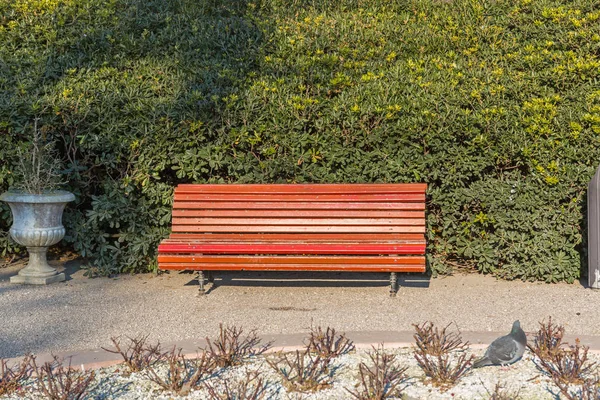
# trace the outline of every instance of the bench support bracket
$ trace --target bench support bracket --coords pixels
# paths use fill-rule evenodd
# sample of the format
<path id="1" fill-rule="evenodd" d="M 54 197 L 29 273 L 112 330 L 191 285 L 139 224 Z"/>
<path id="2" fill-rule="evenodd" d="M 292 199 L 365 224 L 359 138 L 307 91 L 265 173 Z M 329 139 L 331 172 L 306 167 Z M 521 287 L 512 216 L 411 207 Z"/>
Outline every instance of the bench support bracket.
<path id="1" fill-rule="evenodd" d="M 200 296 L 205 295 L 206 291 L 205 290 L 204 282 L 205 280 L 204 271 L 199 270 L 198 273 L 199 290 L 199 294 Z"/>
<path id="2" fill-rule="evenodd" d="M 390 275 L 390 297 L 396 297 L 397 291 L 398 291 L 397 274 L 396 272 L 391 272 Z"/>

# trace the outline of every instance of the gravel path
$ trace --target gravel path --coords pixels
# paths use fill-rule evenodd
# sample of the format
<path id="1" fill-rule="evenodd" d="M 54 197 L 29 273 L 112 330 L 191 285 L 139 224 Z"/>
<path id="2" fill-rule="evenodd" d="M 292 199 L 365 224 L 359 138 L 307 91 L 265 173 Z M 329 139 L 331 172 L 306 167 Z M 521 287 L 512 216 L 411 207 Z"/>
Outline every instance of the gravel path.
<path id="1" fill-rule="evenodd" d="M 586 288 L 581 284 L 552 284 L 498 281 L 493 278 L 479 275 L 462 275 L 428 280 L 418 276 L 401 276 L 401 288 L 396 299 L 388 297 L 387 274 L 292 273 L 219 273 L 216 280 L 217 286 L 202 298 L 197 297 L 197 287 L 193 274 L 171 273 L 156 277 L 151 274 L 92 279 L 84 278 L 75 261 L 66 263 L 67 282 L 42 287 L 13 285 L 7 281 L 22 266 L 11 266 L 0 270 L 0 358 L 20 356 L 27 352 L 42 353 L 98 348 L 109 345 L 111 336 L 149 334 L 152 341 L 171 342 L 215 336 L 220 323 L 256 330 L 262 334 L 287 334 L 308 332 L 310 326 L 330 326 L 341 332 L 388 331 L 413 331 L 412 324 L 430 321 L 443 326 L 453 321 L 461 331 L 508 332 L 514 319 L 519 319 L 526 332 L 536 330 L 539 321 L 551 315 L 556 322 L 565 326 L 567 333 L 575 335 L 600 335 L 600 316 L 596 312 L 600 299 L 600 292 Z"/>

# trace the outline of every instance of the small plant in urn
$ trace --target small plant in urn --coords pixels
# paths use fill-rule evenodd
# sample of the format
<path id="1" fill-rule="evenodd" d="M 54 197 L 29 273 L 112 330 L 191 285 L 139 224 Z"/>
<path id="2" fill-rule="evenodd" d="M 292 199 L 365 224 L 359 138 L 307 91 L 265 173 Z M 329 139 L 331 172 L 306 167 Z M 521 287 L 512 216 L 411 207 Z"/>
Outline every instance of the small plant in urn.
<path id="1" fill-rule="evenodd" d="M 33 124 L 31 141 L 27 152 L 21 150 L 19 162 L 14 168 L 15 183 L 10 190 L 0 195 L 0 199 L 8 204 L 12 212 L 13 222 L 9 232 L 11 236 L 17 243 L 26 247 L 29 254 L 29 263 L 9 280 L 13 283 L 32 284 L 47 284 L 66 280 L 64 273 L 59 273 L 47 263 L 47 251 L 49 247 L 59 242 L 65 236 L 65 229 L 61 222 L 64 209 L 67 203 L 76 199 L 72 193 L 58 189 L 62 183 L 61 176 L 62 163 L 57 154 L 53 141 L 48 140 L 42 129 L 38 129 L 38 119 Z"/>

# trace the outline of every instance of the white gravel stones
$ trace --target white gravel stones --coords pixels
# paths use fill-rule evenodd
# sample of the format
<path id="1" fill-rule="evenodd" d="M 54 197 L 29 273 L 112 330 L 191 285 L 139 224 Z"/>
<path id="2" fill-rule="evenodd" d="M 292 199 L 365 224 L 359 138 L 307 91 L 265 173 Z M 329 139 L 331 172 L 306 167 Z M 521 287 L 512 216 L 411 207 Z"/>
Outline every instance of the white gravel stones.
<path id="1" fill-rule="evenodd" d="M 425 377 L 415 361 L 411 348 L 385 348 L 386 351 L 397 355 L 396 361 L 399 365 L 408 366 L 407 372 L 410 377 L 404 385 L 404 399 L 466 399 L 488 399 L 497 384 L 501 384 L 503 393 L 518 394 L 518 399 L 557 399 L 558 391 L 547 377 L 536 368 L 531 353 L 526 352 L 522 360 L 509 367 L 486 367 L 472 370 L 455 386 L 444 392 L 426 383 Z M 218 392 L 223 393 L 223 381 L 231 383 L 245 379 L 246 373 L 256 371 L 266 384 L 266 399 L 299 400 L 328 400 L 353 399 L 346 389 L 354 390 L 358 382 L 358 363 L 368 360 L 367 350 L 361 349 L 353 353 L 341 356 L 334 361 L 332 385 L 328 388 L 312 393 L 288 393 L 282 384 L 279 375 L 264 361 L 264 357 L 273 357 L 273 355 L 262 356 L 249 361 L 242 366 L 219 371 L 205 380 Z M 135 373 L 124 377 L 122 365 L 96 370 L 96 378 L 91 388 L 89 399 L 105 399 L 138 400 L 155 399 L 159 400 L 176 399 L 210 399 L 207 389 L 194 390 L 184 397 L 165 392 L 156 384 L 147 379 L 144 373 Z M 44 397 L 27 392 L 25 399 L 38 400 Z M 600 358 L 599 354 L 590 354 L 591 362 L 599 362 Z M 478 349 L 475 353 L 479 357 L 484 351 Z M 161 369 L 160 373 L 166 374 L 166 369 Z M 0 397 L 4 400 L 12 397 Z"/>

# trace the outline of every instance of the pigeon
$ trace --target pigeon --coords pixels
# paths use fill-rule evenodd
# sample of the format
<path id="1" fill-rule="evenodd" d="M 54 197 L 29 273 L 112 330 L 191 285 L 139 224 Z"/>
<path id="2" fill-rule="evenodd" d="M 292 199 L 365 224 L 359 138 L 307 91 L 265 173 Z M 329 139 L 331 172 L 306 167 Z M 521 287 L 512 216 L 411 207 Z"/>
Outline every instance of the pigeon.
<path id="1" fill-rule="evenodd" d="M 475 360 L 472 366 L 475 368 L 492 365 L 499 365 L 503 366 L 511 364 L 519 360 L 522 356 L 526 347 L 527 339 L 525 333 L 520 326 L 520 322 L 517 320 L 513 323 L 511 332 L 507 335 L 495 339 L 486 350 L 485 354 L 482 358 Z"/>

